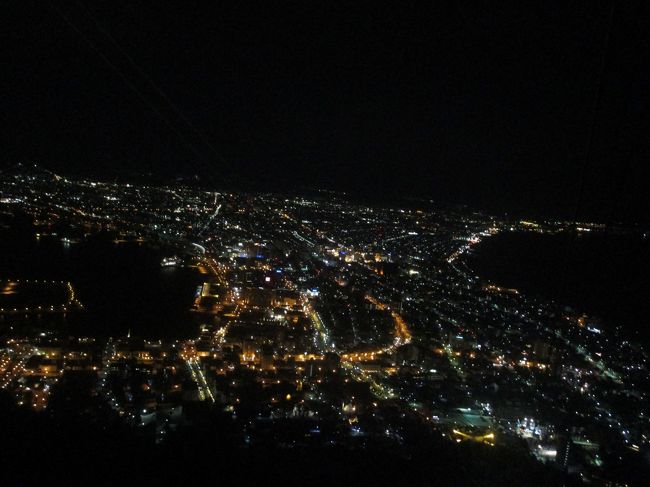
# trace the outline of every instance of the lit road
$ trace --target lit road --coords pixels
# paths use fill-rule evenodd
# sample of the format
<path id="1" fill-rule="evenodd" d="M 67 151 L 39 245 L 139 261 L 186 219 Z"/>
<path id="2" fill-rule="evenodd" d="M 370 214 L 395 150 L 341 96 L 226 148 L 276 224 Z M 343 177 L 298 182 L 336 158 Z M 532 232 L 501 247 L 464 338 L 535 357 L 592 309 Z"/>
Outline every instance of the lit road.
<path id="1" fill-rule="evenodd" d="M 324 351 L 336 352 L 336 348 L 331 339 L 329 332 L 323 323 L 318 313 L 310 308 L 309 309 L 308 313 L 319 338 L 320 338 L 320 348 Z"/>
<path id="2" fill-rule="evenodd" d="M 406 344 L 410 342 L 412 337 L 411 333 L 404 319 L 395 311 L 390 309 L 386 304 L 382 303 L 375 298 L 367 294 L 364 298 L 381 310 L 390 310 L 395 326 L 395 345 Z"/>
<path id="3" fill-rule="evenodd" d="M 376 377 L 363 371 L 358 365 L 348 361 L 349 362 L 342 362 L 341 365 L 350 375 L 355 381 L 369 383 L 371 391 L 377 398 L 386 400 L 396 398 L 397 396 L 391 388 L 381 383 L 378 379 L 380 375 Z"/>
<path id="4" fill-rule="evenodd" d="M 208 385 L 202 370 L 196 358 L 190 358 L 186 360 L 186 362 L 189 368 L 193 379 L 197 384 L 199 391 L 199 396 L 202 401 L 209 399 L 213 404 L 215 401 L 213 394 Z"/>
<path id="5" fill-rule="evenodd" d="M 395 326 L 395 338 L 394 342 L 391 346 L 380 349 L 372 350 L 361 352 L 343 354 L 341 357 L 343 361 L 358 361 L 375 360 L 376 357 L 385 353 L 392 353 L 398 346 L 410 343 L 413 338 L 407 324 L 400 314 L 390 309 L 386 304 L 382 303 L 370 295 L 366 295 L 365 298 L 380 310 L 385 311 L 390 310 Z"/>
<path id="6" fill-rule="evenodd" d="M 379 376 L 376 377 L 363 371 L 358 365 L 348 360 L 342 360 L 341 365 L 350 375 L 356 381 L 369 383 L 371 391 L 380 399 L 394 399 L 396 395 L 391 388 L 383 384 L 378 380 Z M 336 347 L 332 342 L 328 331 L 322 321 L 318 313 L 310 309 L 309 315 L 320 339 L 322 350 L 336 352 Z"/>

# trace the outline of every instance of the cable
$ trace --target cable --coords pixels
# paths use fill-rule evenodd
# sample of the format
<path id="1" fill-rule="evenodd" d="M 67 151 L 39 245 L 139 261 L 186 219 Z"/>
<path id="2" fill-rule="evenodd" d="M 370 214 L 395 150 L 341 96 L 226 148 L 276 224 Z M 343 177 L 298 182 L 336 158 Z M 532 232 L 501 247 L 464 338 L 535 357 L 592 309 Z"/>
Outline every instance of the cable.
<path id="1" fill-rule="evenodd" d="M 600 62 L 599 72 L 592 110 L 591 119 L 583 163 L 581 167 L 576 205 L 573 217 L 573 231 L 569 236 L 565 253 L 564 258 L 562 277 L 560 283 L 560 289 L 562 293 L 566 290 L 568 281 L 568 267 L 577 232 L 577 222 L 584 191 L 587 168 L 590 158 L 591 150 L 595 133 L 595 128 L 599 104 L 601 96 L 603 80 L 608 49 L 610 41 L 613 24 L 616 1 L 612 0 L 608 20 L 607 28 L 604 39 Z"/>
<path id="2" fill-rule="evenodd" d="M 144 95 L 124 74 L 95 44 L 90 38 L 86 35 L 55 5 L 54 0 L 49 1 L 54 10 L 90 47 L 127 85 L 138 97 L 142 103 L 158 116 L 167 126 L 171 130 L 180 138 L 184 141 L 196 156 L 202 161 L 205 157 L 185 135 L 183 135 L 163 113 L 151 103 L 150 103 Z"/>
<path id="3" fill-rule="evenodd" d="M 612 0 L 609 15 L 607 29 L 605 36 L 601 55 L 599 72 L 592 110 L 586 147 L 585 148 L 584 160 L 580 172 L 578 192 L 573 220 L 574 226 L 577 221 L 584 191 L 587 168 L 589 161 L 595 133 L 595 128 L 598 110 L 600 103 L 606 61 L 613 25 L 613 21 L 616 1 Z"/>
<path id="4" fill-rule="evenodd" d="M 89 9 L 84 5 L 76 2 L 86 10 L 88 16 L 96 26 L 98 30 L 104 34 L 117 49 L 129 62 L 133 67 L 168 104 L 173 110 L 187 125 L 191 129 L 197 134 L 202 141 L 220 161 L 227 164 L 226 160 L 214 147 L 196 127 L 182 112 L 172 101 L 166 94 L 154 81 L 134 60 L 118 43 L 112 35 L 102 27 Z"/>

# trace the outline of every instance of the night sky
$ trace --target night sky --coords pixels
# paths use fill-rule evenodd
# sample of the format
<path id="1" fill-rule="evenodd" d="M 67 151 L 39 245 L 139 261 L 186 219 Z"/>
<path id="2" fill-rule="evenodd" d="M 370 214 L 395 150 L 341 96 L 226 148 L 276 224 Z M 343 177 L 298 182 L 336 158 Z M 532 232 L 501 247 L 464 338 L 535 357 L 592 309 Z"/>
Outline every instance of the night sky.
<path id="1" fill-rule="evenodd" d="M 402 196 L 418 196 L 444 202 L 464 203 L 489 210 L 583 217 L 609 221 L 648 221 L 647 179 L 640 176 L 650 156 L 648 130 L 650 35 L 648 2 L 518 2 L 516 6 L 493 2 L 426 2 L 201 2 L 79 2 L 10 0 L 2 5 L 0 50 L 2 62 L 0 165 L 31 161 L 63 173 L 126 177 L 136 172 L 150 172 L 161 178 L 198 173 L 206 183 L 251 182 L 251 187 L 273 191 L 301 188 L 332 188 L 389 203 Z"/>

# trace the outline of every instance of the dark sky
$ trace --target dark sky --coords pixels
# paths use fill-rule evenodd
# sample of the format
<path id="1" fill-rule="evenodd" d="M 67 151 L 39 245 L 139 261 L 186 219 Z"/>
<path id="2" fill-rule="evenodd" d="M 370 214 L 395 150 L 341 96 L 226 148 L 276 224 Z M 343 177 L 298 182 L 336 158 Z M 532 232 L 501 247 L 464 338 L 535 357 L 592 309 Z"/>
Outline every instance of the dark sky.
<path id="1" fill-rule="evenodd" d="M 336 2 L 330 1 L 272 2 L 97 2 L 8 0 L 1 17 L 1 164 L 30 160 L 61 172 L 124 176 L 138 170 L 172 176 L 197 173 L 216 181 L 250 179 L 262 188 L 327 187 L 388 200 L 411 194 L 495 210 L 572 215 L 579 202 L 578 215 L 607 220 L 646 220 L 648 216 L 647 180 L 640 175 L 650 156 L 647 120 L 650 82 L 650 34 L 647 1 L 603 2 L 512 2 L 434 2 Z"/>

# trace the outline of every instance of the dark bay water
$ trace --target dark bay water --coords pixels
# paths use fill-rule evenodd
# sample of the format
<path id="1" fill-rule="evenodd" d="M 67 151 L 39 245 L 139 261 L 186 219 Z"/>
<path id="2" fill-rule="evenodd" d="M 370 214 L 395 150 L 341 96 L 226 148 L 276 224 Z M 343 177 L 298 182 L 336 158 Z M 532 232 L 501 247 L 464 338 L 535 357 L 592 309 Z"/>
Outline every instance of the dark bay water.
<path id="1" fill-rule="evenodd" d="M 88 336 L 113 336 L 124 335 L 130 330 L 132 335 L 152 339 L 168 339 L 195 336 L 197 327 L 193 317 L 189 311 L 196 287 L 200 281 L 198 273 L 190 268 L 161 268 L 160 261 L 166 251 L 152 248 L 146 244 L 130 243 L 115 244 L 108 236 L 98 236 L 81 243 L 65 244 L 53 237 L 36 239 L 31 232 L 4 228 L 0 232 L 0 278 L 27 279 L 49 279 L 71 281 L 86 310 L 69 314 L 62 326 L 67 326 L 72 333 Z M 40 320 L 56 321 L 56 318 L 46 316 Z"/>
<path id="2" fill-rule="evenodd" d="M 611 329 L 620 324 L 624 332 L 645 341 L 650 342 L 650 240 L 639 234 L 620 235 L 600 233 L 571 236 L 568 232 L 552 235 L 529 232 L 507 232 L 484 240 L 478 247 L 470 263 L 480 276 L 498 284 L 519 289 L 527 294 L 541 296 L 572 307 L 587 314 L 601 318 L 605 327 Z"/>

